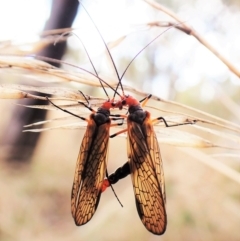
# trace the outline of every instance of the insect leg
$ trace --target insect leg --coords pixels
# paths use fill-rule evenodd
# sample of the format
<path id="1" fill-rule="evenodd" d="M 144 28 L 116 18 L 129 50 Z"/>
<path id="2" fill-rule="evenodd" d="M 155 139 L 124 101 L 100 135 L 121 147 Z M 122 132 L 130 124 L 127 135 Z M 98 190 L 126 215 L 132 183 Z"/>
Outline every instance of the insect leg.
<path id="1" fill-rule="evenodd" d="M 77 115 L 71 112 L 60 107 L 55 104 L 47 97 L 46 98 L 52 105 L 66 113 L 67 113 L 81 119 L 85 121 L 88 121 L 88 119 Z"/>
<path id="2" fill-rule="evenodd" d="M 89 106 L 82 102 L 77 102 L 82 105 L 91 111 L 91 112 L 96 113 L 96 111 Z"/>
<path id="3" fill-rule="evenodd" d="M 139 102 L 141 102 L 141 106 L 144 107 L 148 101 L 152 96 L 150 93 L 149 95 L 142 100 Z"/>
<path id="4" fill-rule="evenodd" d="M 115 133 L 116 134 L 113 134 L 108 137 L 113 138 L 116 136 L 125 132 L 127 132 L 127 129 L 124 129 L 120 131 Z M 122 123 L 118 123 L 121 124 L 122 126 Z"/>
<path id="5" fill-rule="evenodd" d="M 157 118 L 156 118 L 152 120 L 152 124 L 154 125 L 162 121 L 163 121 L 166 127 L 174 127 L 184 125 L 191 124 L 195 124 L 196 122 L 196 120 L 192 120 L 190 121 L 186 120 L 186 122 L 182 123 L 175 124 L 171 125 L 168 124 L 164 117 L 159 117 Z"/>

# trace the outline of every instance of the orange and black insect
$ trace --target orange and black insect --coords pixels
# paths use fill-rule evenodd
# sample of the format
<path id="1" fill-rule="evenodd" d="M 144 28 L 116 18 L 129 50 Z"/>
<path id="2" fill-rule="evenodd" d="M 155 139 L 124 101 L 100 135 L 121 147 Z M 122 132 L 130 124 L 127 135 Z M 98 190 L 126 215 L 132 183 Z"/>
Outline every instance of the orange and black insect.
<path id="1" fill-rule="evenodd" d="M 158 142 L 156 135 L 154 131 L 153 125 L 161 121 L 165 123 L 166 127 L 169 127 L 165 119 L 161 117 L 155 119 L 151 119 L 151 115 L 149 111 L 144 111 L 142 108 L 152 95 L 150 95 L 146 98 L 141 105 L 139 101 L 133 97 L 128 95 L 125 95 L 121 81 L 128 68 L 134 60 L 141 52 L 161 35 L 161 33 L 148 44 L 140 51 L 135 56 L 128 65 L 120 78 L 116 89 L 121 86 L 123 94 L 120 101 L 116 103 L 115 107 L 120 109 L 124 106 L 127 106 L 129 114 L 126 116 L 122 115 L 121 117 L 127 118 L 127 128 L 109 137 L 113 137 L 122 133 L 127 132 L 127 148 L 128 160 L 125 164 L 104 180 L 104 184 L 102 187 L 102 191 L 112 184 L 114 184 L 131 173 L 132 180 L 137 210 L 140 218 L 146 229 L 154 234 L 159 235 L 163 234 L 165 232 L 167 225 L 166 202 L 166 197 L 165 184 L 162 159 Z M 116 69 L 115 69 L 118 77 L 119 76 Z M 180 124 L 172 125 L 173 126 L 177 126 Z M 113 64 L 115 66 L 114 61 Z"/>
<path id="2" fill-rule="evenodd" d="M 115 107 L 114 100 L 110 101 L 107 93 L 102 83 L 102 82 L 112 89 L 116 94 L 116 91 L 106 82 L 99 77 L 95 68 L 89 56 L 87 50 L 84 48 L 95 72 L 95 74 L 81 68 L 80 69 L 84 70 L 98 78 L 103 89 L 108 98 L 109 99 L 105 102 L 95 111 L 82 102 L 78 102 L 93 112 L 88 119 L 74 114 L 56 105 L 49 100 L 55 107 L 63 111 L 81 119 L 88 123 L 86 129 L 80 148 L 75 171 L 71 195 L 71 211 L 76 225 L 80 226 L 88 222 L 93 216 L 98 206 L 102 190 L 103 181 L 107 173 L 107 158 L 110 126 L 122 125 L 122 123 L 111 124 L 111 119 L 116 120 L 120 118 L 111 118 L 110 116 L 119 116 L 110 114 L 110 109 Z"/>
<path id="3" fill-rule="evenodd" d="M 127 129 L 121 131 L 109 137 L 113 137 L 120 133 L 127 132 L 127 144 L 128 162 L 116 170 L 117 171 L 104 180 L 104 185 L 101 187 L 103 192 L 107 187 L 130 174 L 131 174 L 137 210 L 140 218 L 147 230 L 157 235 L 161 235 L 165 232 L 167 224 L 167 217 L 165 205 L 166 201 L 165 184 L 163 170 L 163 166 L 159 146 L 156 135 L 153 128 L 155 121 L 159 122 L 162 119 L 167 126 L 165 119 L 161 117 L 155 120 L 151 120 L 151 113 L 143 110 L 138 100 L 131 96 L 125 95 L 121 81 L 128 68 L 135 58 L 151 43 L 161 35 L 159 35 L 140 51 L 132 60 L 126 68 L 121 77 L 119 75 L 115 67 L 119 82 L 116 89 L 121 86 L 123 94 L 120 101 L 116 103 L 115 107 L 120 109 L 124 106 L 128 107 L 129 116 L 120 116 L 127 118 Z M 151 96 L 151 95 L 143 101 L 143 107 Z M 108 51 L 109 55 L 111 56 L 110 51 Z M 114 61 L 113 64 L 115 66 Z"/>
<path id="4" fill-rule="evenodd" d="M 72 215 L 75 221 L 76 225 L 82 225 L 86 223 L 91 219 L 95 212 L 97 208 L 100 199 L 103 180 L 106 175 L 107 165 L 107 157 L 109 137 L 109 132 L 111 124 L 110 113 L 110 109 L 114 105 L 109 101 L 107 101 L 94 113 L 90 115 L 90 118 L 85 120 L 88 122 L 86 131 L 83 138 L 78 157 L 75 172 L 74 179 L 71 196 L 71 207 Z"/>
<path id="5" fill-rule="evenodd" d="M 103 191 L 109 186 L 117 182 L 131 173 L 136 205 L 139 216 L 147 230 L 157 235 L 161 235 L 165 232 L 167 224 L 166 203 L 166 197 L 165 184 L 162 159 L 158 142 L 157 137 L 152 126 L 163 120 L 166 127 L 170 127 L 163 117 L 159 117 L 155 119 L 151 119 L 151 113 L 142 109 L 142 108 L 151 96 L 150 94 L 143 102 L 141 107 L 140 102 L 133 97 L 128 95 L 125 95 L 120 102 L 116 103 L 116 107 L 122 108 L 122 106 L 128 106 L 129 115 L 127 117 L 127 128 L 109 137 L 114 137 L 119 134 L 127 132 L 127 146 L 128 160 L 125 164 L 104 180 L 104 184 L 101 191 Z M 195 122 L 187 122 L 185 123 L 171 125 L 171 127 L 176 126 L 188 124 L 192 124 Z"/>
<path id="6" fill-rule="evenodd" d="M 158 142 L 153 127 L 154 122 L 160 119 L 152 120 L 150 112 L 143 110 L 138 100 L 130 96 L 125 96 L 119 105 L 128 106 L 129 114 L 127 117 L 127 129 L 116 133 L 118 134 L 127 131 L 128 162 L 125 164 L 114 173 L 104 180 L 103 191 L 108 185 L 116 183 L 120 179 L 126 176 L 130 173 L 132 178 L 133 187 L 135 196 L 136 205 L 139 216 L 147 230 L 155 234 L 160 235 L 165 232 L 167 224 L 167 218 L 165 205 L 166 201 L 165 186 L 162 161 Z M 113 138 L 116 134 L 111 136 Z"/>
<path id="7" fill-rule="evenodd" d="M 82 225 L 88 222 L 93 216 L 98 206 L 102 190 L 103 180 L 106 175 L 107 165 L 107 158 L 110 126 L 120 125 L 118 123 L 114 124 L 111 124 L 110 109 L 114 107 L 114 102 L 108 100 L 105 102 L 95 111 L 89 107 L 82 103 L 93 112 L 88 119 L 74 114 L 56 105 L 49 100 L 54 106 L 87 122 L 86 132 L 85 133 L 80 148 L 75 170 L 74 178 L 71 195 L 71 211 L 76 225 Z"/>

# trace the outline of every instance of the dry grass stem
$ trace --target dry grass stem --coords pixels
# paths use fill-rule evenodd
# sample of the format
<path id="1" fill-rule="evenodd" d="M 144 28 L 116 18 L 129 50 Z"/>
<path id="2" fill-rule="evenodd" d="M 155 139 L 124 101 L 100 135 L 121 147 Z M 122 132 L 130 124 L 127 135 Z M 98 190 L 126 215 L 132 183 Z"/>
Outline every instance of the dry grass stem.
<path id="1" fill-rule="evenodd" d="M 239 77 L 240 77 L 240 70 L 229 60 L 222 54 L 213 46 L 200 34 L 183 20 L 172 11 L 171 10 L 156 2 L 151 0 L 144 0 L 146 3 L 155 8 L 165 13 L 174 19 L 183 26 L 183 32 L 193 36 L 194 37 L 202 44 L 208 49 L 228 67 L 231 72 L 232 72 Z M 150 26 L 153 26 L 154 23 L 150 23 L 149 27 Z M 157 22 L 155 26 L 159 26 Z"/>

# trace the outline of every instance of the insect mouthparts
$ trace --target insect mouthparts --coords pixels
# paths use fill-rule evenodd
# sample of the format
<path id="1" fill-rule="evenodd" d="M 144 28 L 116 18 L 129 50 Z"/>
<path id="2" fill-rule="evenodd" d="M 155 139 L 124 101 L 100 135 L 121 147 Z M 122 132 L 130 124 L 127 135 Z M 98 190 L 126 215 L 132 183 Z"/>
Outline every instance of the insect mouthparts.
<path id="1" fill-rule="evenodd" d="M 126 101 L 125 98 L 122 102 L 122 105 L 126 105 Z"/>

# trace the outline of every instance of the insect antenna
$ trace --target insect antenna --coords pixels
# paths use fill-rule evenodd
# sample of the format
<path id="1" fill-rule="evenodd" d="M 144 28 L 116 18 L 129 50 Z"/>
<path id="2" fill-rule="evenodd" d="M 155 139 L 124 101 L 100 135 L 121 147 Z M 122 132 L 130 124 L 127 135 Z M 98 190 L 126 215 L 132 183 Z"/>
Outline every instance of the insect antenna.
<path id="1" fill-rule="evenodd" d="M 122 78 L 123 78 L 126 72 L 132 63 L 144 50 L 156 40 L 162 35 L 166 32 L 170 30 L 170 29 L 175 27 L 180 24 L 182 23 L 178 23 L 178 24 L 173 25 L 165 30 L 159 34 L 144 47 L 134 56 L 125 69 L 122 74 L 119 80 L 119 82 L 116 89 L 117 89 L 120 84 L 122 87 L 121 81 L 122 83 Z"/>
<path id="2" fill-rule="evenodd" d="M 120 86 L 124 97 L 124 90 L 122 84 L 122 79 L 128 69 L 132 63 L 137 57 L 141 52 L 142 52 L 157 39 L 163 34 L 172 28 L 174 28 L 183 23 L 178 23 L 173 25 L 162 32 L 158 35 L 152 40 L 142 49 L 139 51 L 129 63 L 122 74 L 120 78 L 120 76 L 117 69 L 116 65 L 114 61 L 111 53 L 102 35 L 94 21 L 86 9 L 81 1 L 82 0 L 79 0 L 80 3 L 85 11 L 89 17 L 89 19 L 90 19 L 102 40 L 104 44 L 110 58 L 114 68 L 116 74 L 118 79 L 118 83 L 116 87 L 116 89 L 113 98 L 114 100 L 116 93 L 117 95 L 117 90 L 120 84 Z"/>
<path id="3" fill-rule="evenodd" d="M 112 65 L 113 65 L 116 75 L 117 75 L 118 83 L 117 87 L 114 94 L 113 98 L 114 100 L 116 93 L 117 95 L 117 91 L 119 84 L 121 87 L 121 89 L 124 96 L 124 90 L 122 84 L 120 83 L 121 81 L 121 79 L 117 69 L 116 65 L 114 61 L 111 53 L 102 35 L 94 21 L 86 9 L 81 1 L 82 0 L 79 0 L 80 3 L 85 11 L 89 17 L 89 18 L 93 24 L 99 35 L 102 40 L 105 47 L 111 60 Z"/>
<path id="4" fill-rule="evenodd" d="M 108 98 L 108 100 L 110 100 L 109 96 L 107 92 L 102 83 L 102 79 L 99 76 L 96 69 L 88 52 L 84 44 L 78 36 L 77 35 L 75 36 L 79 39 L 83 46 L 85 51 L 92 66 L 94 70 L 95 74 L 97 77 L 105 93 Z M 87 108 L 92 111 L 95 111 L 88 105 L 87 107 L 83 102 L 78 102 L 82 104 Z M 89 105 L 89 103 L 89 102 L 86 97 L 83 93 L 83 92 L 80 91 L 80 92 L 83 96 Z M 115 89 L 111 87 L 112 90 L 114 90 L 114 95 L 115 97 L 116 93 L 119 95 L 117 92 L 117 89 Z M 120 117 L 119 116 L 119 115 L 110 114 L 110 116 Z M 118 120 L 117 118 L 113 118 L 113 120 Z M 121 117 L 120 119 L 122 119 Z M 114 97 L 113 98 L 114 100 Z"/>
<path id="5" fill-rule="evenodd" d="M 122 79 L 128 69 L 132 63 L 144 50 L 156 40 L 162 35 L 169 30 L 174 27 L 176 27 L 174 26 L 176 25 L 172 26 L 168 28 L 159 34 L 144 47 L 134 56 L 125 69 L 120 78 L 120 81 L 122 81 Z"/>
<path id="6" fill-rule="evenodd" d="M 99 78 L 99 76 L 90 56 L 83 42 L 79 36 L 73 32 L 69 31 L 65 31 L 67 32 L 62 33 L 59 37 L 54 43 L 55 46 L 60 39 L 62 37 L 68 34 L 73 35 L 80 41 L 83 47 L 86 54 L 87 54 L 88 60 L 89 60 L 94 71 L 96 75 L 97 76 L 101 86 L 109 100 L 109 96 L 106 90 L 103 85 L 103 84 Z M 85 97 L 84 94 L 83 96 Z"/>
<path id="7" fill-rule="evenodd" d="M 100 77 L 97 75 L 88 70 L 73 64 L 60 60 L 44 56 L 36 55 L 28 55 L 28 57 L 34 57 L 32 58 L 43 60 L 43 61 L 55 63 L 59 64 L 63 64 L 77 69 L 81 70 L 93 76 L 99 80 L 103 83 L 108 87 L 114 91 L 114 93 L 115 93 L 119 96 L 121 96 L 113 87 Z"/>

